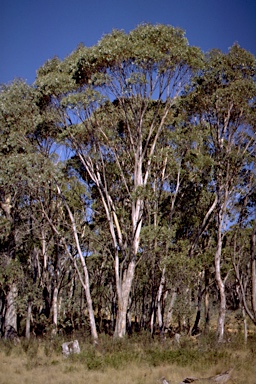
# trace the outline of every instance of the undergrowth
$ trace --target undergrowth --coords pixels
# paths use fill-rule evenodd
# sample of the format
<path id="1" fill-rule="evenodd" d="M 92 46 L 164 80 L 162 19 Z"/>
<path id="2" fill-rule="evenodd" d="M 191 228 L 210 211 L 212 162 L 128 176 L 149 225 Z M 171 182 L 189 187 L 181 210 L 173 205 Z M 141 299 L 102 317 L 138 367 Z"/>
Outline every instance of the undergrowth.
<path id="1" fill-rule="evenodd" d="M 116 372 L 129 371 L 129 367 L 137 367 L 139 373 L 139 367 L 145 367 L 145 373 L 148 369 L 161 371 L 165 367 L 171 366 L 180 367 L 181 372 L 185 370 L 192 373 L 198 372 L 203 376 L 212 370 L 213 374 L 234 367 L 238 375 L 244 375 L 244 371 L 248 375 L 254 364 L 256 356 L 256 340 L 254 336 L 249 339 L 246 347 L 239 336 L 235 336 L 225 344 L 218 344 L 212 333 L 195 339 L 183 336 L 179 345 L 171 339 L 153 339 L 147 333 L 118 340 L 102 335 L 97 346 L 74 335 L 73 339 L 78 338 L 81 350 L 81 354 L 75 354 L 65 359 L 62 355 L 61 346 L 64 341 L 63 337 L 57 337 L 46 339 L 34 339 L 30 340 L 22 339 L 17 345 L 1 339 L 1 354 L 6 356 L 6 361 L 12 360 L 13 355 L 17 360 L 20 366 L 15 371 L 20 372 L 32 372 L 37 371 L 50 372 L 52 368 L 55 372 L 60 371 L 67 376 L 81 373 L 81 377 L 91 372 L 106 374 L 110 370 Z M 144 380 L 142 376 L 140 383 Z M 237 383 L 242 382 L 237 379 Z M 246 380 L 250 382 L 250 378 Z"/>

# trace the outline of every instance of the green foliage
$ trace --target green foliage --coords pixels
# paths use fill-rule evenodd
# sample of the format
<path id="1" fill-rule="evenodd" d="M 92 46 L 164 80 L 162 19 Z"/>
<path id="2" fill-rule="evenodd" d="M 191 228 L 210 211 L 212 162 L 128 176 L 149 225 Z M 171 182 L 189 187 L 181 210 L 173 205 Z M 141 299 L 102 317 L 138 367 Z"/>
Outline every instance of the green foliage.
<path id="1" fill-rule="evenodd" d="M 209 367 L 212 365 L 216 365 L 221 362 L 228 366 L 232 360 L 232 351 L 227 348 L 221 348 L 216 343 L 216 336 L 213 341 L 209 342 L 209 336 L 206 343 L 203 337 L 199 344 L 208 346 L 203 353 L 200 347 L 195 346 L 191 341 L 183 341 L 181 347 L 173 346 L 167 339 L 164 344 L 163 342 L 148 340 L 146 333 L 140 340 L 133 338 L 115 342 L 107 338 L 101 339 L 99 347 L 95 348 L 89 345 L 78 355 L 72 355 L 69 359 L 74 363 L 79 362 L 84 363 L 88 370 L 105 370 L 109 368 L 113 368 L 117 370 L 124 369 L 127 365 L 136 364 L 146 364 L 153 367 L 160 366 L 167 364 L 172 364 L 180 366 L 186 366 L 195 367 L 200 366 Z"/>
<path id="2" fill-rule="evenodd" d="M 53 291 L 58 288 L 59 300 L 59 324 L 64 329 L 86 327 L 84 300 L 77 274 L 84 272 L 79 264 L 76 270 L 73 263 L 77 260 L 77 244 L 73 235 L 67 204 L 74 218 L 79 243 L 89 269 L 91 291 L 95 310 L 101 320 L 116 317 L 117 280 L 125 277 L 131 260 L 136 260 L 136 271 L 130 294 L 129 314 L 141 324 L 148 324 L 156 309 L 156 299 L 163 271 L 165 275 L 161 304 L 164 317 L 171 290 L 178 290 L 178 298 L 174 311 L 173 322 L 185 316 L 194 317 L 190 309 L 196 307 L 196 298 L 189 307 L 187 291 L 196 292 L 199 277 L 207 269 L 213 286 L 214 265 L 218 228 L 217 215 L 227 195 L 225 219 L 232 227 L 222 228 L 223 251 L 221 261 L 221 277 L 228 276 L 227 285 L 233 291 L 237 284 L 231 261 L 239 268 L 243 282 L 252 279 L 251 273 L 247 273 L 250 256 L 251 218 L 254 205 L 255 174 L 253 170 L 255 161 L 255 57 L 235 43 L 227 54 L 215 49 L 204 56 L 198 48 L 189 46 L 183 30 L 166 25 L 142 24 L 129 33 L 119 30 L 114 30 L 101 38 L 97 44 L 89 48 L 81 45 L 63 61 L 56 57 L 46 62 L 38 71 L 34 87 L 21 80 L 0 87 L 0 286 L 3 303 L 11 281 L 17 283 L 19 296 L 15 307 L 22 319 L 20 330 L 24 331 L 29 299 L 33 301 L 34 327 L 41 325 L 44 330 L 52 331 Z M 142 355 L 133 350 L 134 356 L 122 346 L 119 351 L 99 355 L 92 349 L 84 355 L 88 369 L 115 367 L 121 362 L 140 360 Z M 182 364 L 199 357 L 193 354 L 183 355 L 175 351 L 163 351 L 160 360 Z M 248 281 L 246 294 L 250 297 L 252 281 Z M 218 194 L 218 206 L 208 212 Z M 118 262 L 114 268 L 113 261 L 116 254 Z M 134 248 L 134 240 L 138 237 L 138 244 Z M 51 355 L 53 350 L 47 349 L 45 353 Z M 152 362 L 158 360 L 152 352 Z"/>

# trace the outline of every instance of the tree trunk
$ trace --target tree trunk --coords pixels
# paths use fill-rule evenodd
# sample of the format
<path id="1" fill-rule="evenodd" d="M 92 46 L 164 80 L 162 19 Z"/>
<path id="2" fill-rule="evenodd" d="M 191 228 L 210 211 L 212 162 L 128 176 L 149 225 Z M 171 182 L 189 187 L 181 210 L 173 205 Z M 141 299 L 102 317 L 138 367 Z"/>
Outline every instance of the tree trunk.
<path id="1" fill-rule="evenodd" d="M 74 263 L 76 267 L 80 281 L 84 287 L 86 298 L 88 308 L 90 323 L 91 332 L 94 342 L 97 342 L 98 338 L 93 307 L 92 302 L 90 288 L 89 275 L 87 267 L 84 256 L 83 256 L 79 240 L 75 221 L 74 217 L 66 201 L 64 199 L 64 203 L 68 211 L 71 223 L 72 223 L 72 230 L 80 260 L 83 268 L 84 275 L 84 279 L 83 280 L 75 261 Z M 57 187 L 60 194 L 61 194 L 59 187 Z"/>
<path id="2" fill-rule="evenodd" d="M 126 319 L 129 302 L 129 297 L 134 277 L 135 269 L 136 264 L 135 261 L 131 261 L 128 266 L 127 270 L 124 274 L 122 282 L 117 288 L 118 302 L 118 311 L 117 316 L 114 336 L 117 337 L 121 338 L 125 336 L 126 332 Z M 117 282 L 119 282 L 119 277 L 118 275 Z"/>
<path id="3" fill-rule="evenodd" d="M 92 337 L 95 343 L 97 343 L 98 337 L 94 313 L 91 296 L 90 289 L 89 275 L 88 271 L 79 243 L 77 243 L 78 251 L 83 269 L 84 275 L 84 279 L 82 276 L 77 265 L 76 260 L 72 258 L 80 281 L 84 289 L 87 305 L 89 315 L 89 319 Z M 66 248 L 67 252 L 69 252 L 67 245 Z M 71 254 L 70 257 L 72 257 Z"/>
<path id="4" fill-rule="evenodd" d="M 162 271 L 162 274 L 159 286 L 157 297 L 157 310 L 158 322 L 160 334 L 162 334 L 163 330 L 163 323 L 162 308 L 161 303 L 163 290 L 165 282 L 165 275 L 166 267 L 165 265 Z"/>
<path id="5" fill-rule="evenodd" d="M 25 336 L 29 341 L 30 337 L 31 320 L 32 310 L 32 302 L 29 298 L 28 303 L 27 313 L 26 322 L 26 327 Z"/>
<path id="6" fill-rule="evenodd" d="M 248 329 L 246 316 L 246 312 L 243 305 L 242 306 L 242 314 L 243 318 L 244 332 L 244 343 L 247 344 L 248 336 Z"/>
<path id="7" fill-rule="evenodd" d="M 6 300 L 5 305 L 6 306 L 4 324 L 4 337 L 7 339 L 12 338 L 17 336 L 17 317 L 16 304 L 17 294 L 18 296 L 17 288 L 16 284 L 14 282 L 9 286 L 9 290 L 6 296 Z"/>
<path id="8" fill-rule="evenodd" d="M 72 255 L 68 246 L 64 238 L 62 236 L 62 240 L 67 252 L 75 267 L 80 281 L 84 289 L 86 298 L 89 316 L 90 325 L 92 338 L 93 338 L 94 342 L 97 342 L 98 338 L 94 313 L 91 296 L 90 287 L 89 275 L 87 267 L 85 260 L 80 244 L 77 230 L 75 220 L 70 208 L 60 190 L 59 186 L 57 186 L 58 193 L 61 197 L 68 212 L 72 228 L 72 230 L 79 258 L 82 266 L 83 272 L 83 277 L 77 265 L 76 260 Z M 47 215 L 46 211 L 43 211 L 47 218 L 54 231 L 60 236 L 60 234 L 57 229 Z"/>
<path id="9" fill-rule="evenodd" d="M 252 290 L 252 294 L 251 298 L 252 310 L 254 317 L 255 321 L 256 319 L 256 261 L 255 257 L 256 257 L 255 253 L 256 243 L 256 223 L 255 223 L 251 239 L 251 270 Z"/>
<path id="10" fill-rule="evenodd" d="M 150 328 L 152 338 L 154 334 L 155 316 L 156 318 L 155 308 L 155 304 L 156 303 L 152 302 L 152 308 L 150 322 Z"/>
<path id="11" fill-rule="evenodd" d="M 224 340 L 225 323 L 226 309 L 226 302 L 225 285 L 223 280 L 221 276 L 221 264 L 222 242 L 222 235 L 221 231 L 222 227 L 223 226 L 219 225 L 218 232 L 217 247 L 215 255 L 215 277 L 220 297 L 220 303 L 218 321 L 217 328 L 217 332 L 218 342 L 223 342 Z"/>
<path id="12" fill-rule="evenodd" d="M 115 331 L 114 336 L 121 338 L 125 336 L 126 332 L 126 319 L 129 302 L 129 298 L 133 281 L 134 279 L 136 264 L 136 258 L 138 251 L 140 240 L 140 235 L 142 224 L 141 216 L 143 208 L 143 201 L 139 199 L 133 202 L 132 209 L 132 217 L 133 239 L 131 249 L 130 260 L 128 263 L 127 269 L 124 271 L 123 276 L 120 276 L 121 272 L 119 261 L 119 256 L 118 251 L 116 246 L 115 265 L 115 273 L 117 293 L 118 303 L 118 310 Z M 123 243 L 120 228 L 115 212 L 114 211 L 113 215 L 118 232 L 119 243 L 122 244 Z M 134 179 L 138 178 L 137 182 L 137 186 L 141 186 L 141 174 L 140 176 L 142 165 L 138 166 L 138 176 Z M 116 238 L 113 233 L 113 240 L 116 245 Z"/>
<path id="13" fill-rule="evenodd" d="M 3 290 L 0 289 L 0 337 L 2 337 L 4 333 L 4 318 L 5 304 L 4 306 L 5 302 L 5 298 Z"/>
<path id="14" fill-rule="evenodd" d="M 58 322 L 58 289 L 59 288 L 55 287 L 53 293 L 52 305 L 53 319 L 53 327 L 52 334 L 57 334 Z"/>
<path id="15" fill-rule="evenodd" d="M 209 270 L 207 267 L 205 270 L 205 287 L 204 306 L 204 317 L 205 319 L 204 332 L 208 334 L 210 322 L 210 318 L 209 301 Z"/>
<path id="16" fill-rule="evenodd" d="M 201 318 L 201 313 L 202 295 L 202 283 L 201 278 L 202 280 L 201 274 L 202 273 L 200 273 L 198 285 L 197 303 L 197 309 L 196 318 L 191 332 L 192 336 L 198 334 L 199 332 L 199 325 Z"/>
<path id="17" fill-rule="evenodd" d="M 173 311 L 175 302 L 177 297 L 177 290 L 173 288 L 171 298 L 168 306 L 166 318 L 165 322 L 165 326 L 167 329 L 170 325 L 172 318 Z"/>

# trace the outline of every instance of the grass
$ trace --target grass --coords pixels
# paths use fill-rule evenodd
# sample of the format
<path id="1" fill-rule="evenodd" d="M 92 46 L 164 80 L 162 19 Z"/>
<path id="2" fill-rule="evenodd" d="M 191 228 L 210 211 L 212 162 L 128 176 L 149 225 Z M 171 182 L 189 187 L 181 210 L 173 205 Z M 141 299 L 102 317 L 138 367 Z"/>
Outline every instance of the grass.
<path id="1" fill-rule="evenodd" d="M 196 344 L 189 336 L 182 339 L 180 346 L 175 345 L 171 339 L 162 342 L 152 339 L 146 334 L 140 336 L 127 339 L 121 341 L 103 336 L 99 339 L 99 344 L 95 347 L 88 342 L 80 341 L 81 353 L 70 357 L 66 359 L 61 356 L 61 345 L 64 339 L 58 338 L 50 340 L 22 340 L 17 346 L 1 340 L 0 361 L 1 370 L 0 379 L 0 384 L 52 384 L 78 384 L 82 383 L 117 384 L 157 384 L 161 383 L 161 377 L 165 376 L 171 383 L 178 383 L 186 376 L 202 377 L 208 377 L 224 371 L 230 368 L 235 368 L 232 377 L 234 384 L 255 384 L 256 370 L 255 362 L 256 356 L 256 337 L 251 337 L 246 347 L 239 336 L 235 336 L 229 343 L 220 346 L 215 343 L 215 339 L 211 334 L 206 337 L 201 337 Z"/>

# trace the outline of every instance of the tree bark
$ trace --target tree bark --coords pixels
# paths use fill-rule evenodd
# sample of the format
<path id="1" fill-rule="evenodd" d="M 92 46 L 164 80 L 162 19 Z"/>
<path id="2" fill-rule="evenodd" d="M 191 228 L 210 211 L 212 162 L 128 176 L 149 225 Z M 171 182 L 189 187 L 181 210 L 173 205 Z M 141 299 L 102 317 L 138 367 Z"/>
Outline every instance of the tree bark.
<path id="1" fill-rule="evenodd" d="M 204 273 L 205 275 L 205 287 L 204 306 L 204 317 L 205 321 L 204 330 L 205 333 L 208 333 L 209 329 L 210 322 L 210 318 L 209 301 L 209 270 L 210 269 L 206 268 Z"/>
<path id="2" fill-rule="evenodd" d="M 9 285 L 9 290 L 6 296 L 6 300 L 5 304 L 6 308 L 5 314 L 4 325 L 4 337 L 7 339 L 17 335 L 17 318 L 16 301 L 18 293 L 16 283 L 13 282 L 13 283 Z"/>
<path id="3" fill-rule="evenodd" d="M 252 290 L 252 294 L 251 298 L 252 310 L 254 316 L 255 322 L 256 320 L 256 257 L 255 253 L 256 243 L 256 221 L 253 230 L 253 232 L 251 238 L 251 270 Z"/>
<path id="4" fill-rule="evenodd" d="M 81 274 L 76 262 L 76 259 L 74 259 L 70 252 L 70 250 L 64 238 L 61 237 L 64 245 L 66 249 L 67 253 L 72 260 L 78 274 L 79 279 L 84 289 L 88 308 L 90 326 L 91 330 L 91 334 L 94 341 L 96 343 L 98 339 L 98 335 L 96 327 L 95 317 L 92 302 L 91 296 L 90 287 L 89 275 L 84 256 L 81 249 L 75 220 L 69 206 L 61 192 L 59 186 L 57 186 L 58 193 L 59 193 L 68 212 L 71 223 L 72 229 L 78 255 L 82 265 L 83 272 L 84 278 Z M 60 236 L 60 234 L 50 219 L 42 206 L 43 211 L 49 223 L 52 227 L 55 232 Z"/>
<path id="5" fill-rule="evenodd" d="M 163 323 L 162 308 L 161 303 L 163 291 L 164 286 L 165 282 L 165 276 L 166 266 L 164 266 L 162 272 L 162 274 L 159 286 L 157 297 L 157 309 L 158 323 L 160 334 L 162 334 L 163 330 Z"/>
<path id="6" fill-rule="evenodd" d="M 242 314 L 243 318 L 244 332 L 244 343 L 247 344 L 248 336 L 248 328 L 246 316 L 246 312 L 243 305 L 242 306 Z"/>
<path id="7" fill-rule="evenodd" d="M 52 305 L 53 317 L 53 328 L 52 332 L 53 334 L 57 334 L 58 326 L 58 289 L 56 286 L 53 291 Z"/>
<path id="8" fill-rule="evenodd" d="M 223 342 L 224 340 L 225 323 L 226 309 L 226 302 L 225 285 L 223 280 L 221 276 L 221 265 L 222 243 L 222 225 L 219 223 L 217 242 L 217 247 L 215 255 L 215 277 L 220 297 L 220 303 L 218 321 L 217 328 L 217 332 L 218 342 Z M 224 218 L 220 218 L 221 223 L 223 219 Z M 221 213 L 219 213 L 220 217 Z"/>
<path id="9" fill-rule="evenodd" d="M 201 313 L 202 297 L 203 293 L 202 292 L 202 277 L 200 272 L 200 274 L 198 284 L 197 304 L 197 309 L 196 318 L 191 332 L 192 336 L 198 334 L 199 330 L 199 325 L 201 318 Z"/>
<path id="10" fill-rule="evenodd" d="M 173 311 L 175 302 L 177 297 L 177 290 L 173 288 L 170 301 L 168 307 L 165 322 L 165 326 L 167 329 L 170 325 L 172 318 Z"/>
<path id="11" fill-rule="evenodd" d="M 118 293 L 118 311 L 117 316 L 114 336 L 117 337 L 121 338 L 125 336 L 126 332 L 126 320 L 127 312 L 129 301 L 129 297 L 131 290 L 133 279 L 134 279 L 135 267 L 136 266 L 135 261 L 131 261 L 128 266 L 127 270 L 124 274 L 121 285 L 121 290 L 119 286 Z"/>
<path id="12" fill-rule="evenodd" d="M 32 309 L 32 302 L 29 298 L 28 303 L 27 313 L 26 322 L 26 327 L 25 336 L 29 341 L 30 337 L 31 321 Z"/>

